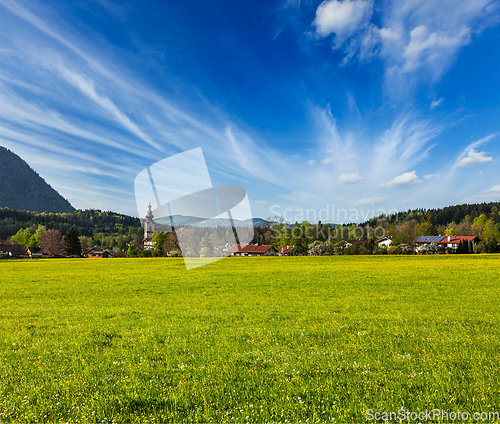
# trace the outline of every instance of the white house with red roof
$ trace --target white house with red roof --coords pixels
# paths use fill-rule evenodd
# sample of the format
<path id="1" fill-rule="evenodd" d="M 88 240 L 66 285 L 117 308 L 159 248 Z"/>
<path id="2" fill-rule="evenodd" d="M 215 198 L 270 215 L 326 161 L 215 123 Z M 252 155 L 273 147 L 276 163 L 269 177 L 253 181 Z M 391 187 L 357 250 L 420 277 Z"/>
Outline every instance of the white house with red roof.
<path id="1" fill-rule="evenodd" d="M 235 245 L 226 251 L 233 256 L 274 256 L 277 252 L 273 245 Z"/>
<path id="2" fill-rule="evenodd" d="M 283 256 L 288 256 L 292 255 L 292 248 L 293 250 L 294 246 L 288 246 L 288 245 L 282 248 L 278 251 L 278 255 Z"/>
<path id="3" fill-rule="evenodd" d="M 18 245 L 14 244 L 15 245 L 0 244 L 0 256 L 4 255 L 13 256 L 24 256 L 27 254 L 25 249 L 22 245 Z"/>
<path id="4" fill-rule="evenodd" d="M 453 250 L 457 248 L 460 242 L 472 243 L 472 247 L 481 240 L 476 236 L 421 236 L 416 239 L 416 251 L 418 252 L 422 250 L 423 246 L 435 243 L 439 246 L 442 253 L 449 253 Z"/>

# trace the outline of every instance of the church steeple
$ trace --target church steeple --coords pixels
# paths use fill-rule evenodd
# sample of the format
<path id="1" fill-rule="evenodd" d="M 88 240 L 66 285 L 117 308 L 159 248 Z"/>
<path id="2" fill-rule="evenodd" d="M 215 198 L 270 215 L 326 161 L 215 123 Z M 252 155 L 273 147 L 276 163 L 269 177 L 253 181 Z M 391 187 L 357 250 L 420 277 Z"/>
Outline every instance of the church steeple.
<path id="1" fill-rule="evenodd" d="M 151 203 L 149 201 L 147 216 L 146 214 L 146 219 L 149 223 L 153 222 L 153 218 L 154 218 L 151 207 Z"/>
<path id="2" fill-rule="evenodd" d="M 154 217 L 151 207 L 151 203 L 149 203 L 148 207 L 148 211 L 146 216 L 146 220 L 144 223 L 144 247 L 149 249 L 153 247 L 151 242 L 155 229 L 155 223 L 153 219 Z"/>

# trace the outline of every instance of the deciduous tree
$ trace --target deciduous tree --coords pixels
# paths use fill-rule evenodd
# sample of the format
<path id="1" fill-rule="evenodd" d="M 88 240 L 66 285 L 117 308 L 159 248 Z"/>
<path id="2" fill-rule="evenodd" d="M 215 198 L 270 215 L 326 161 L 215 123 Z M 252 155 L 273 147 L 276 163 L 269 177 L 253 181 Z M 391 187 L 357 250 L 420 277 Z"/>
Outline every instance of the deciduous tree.
<path id="1" fill-rule="evenodd" d="M 433 236 L 438 235 L 438 233 L 434 223 L 434 220 L 433 215 L 431 211 L 428 211 L 421 219 L 419 223 L 416 227 L 416 230 L 419 236 Z"/>
<path id="2" fill-rule="evenodd" d="M 64 248 L 64 244 L 62 240 L 60 231 L 52 229 L 44 232 L 41 237 L 40 246 L 43 253 L 48 255 L 53 256 L 61 255 Z"/>

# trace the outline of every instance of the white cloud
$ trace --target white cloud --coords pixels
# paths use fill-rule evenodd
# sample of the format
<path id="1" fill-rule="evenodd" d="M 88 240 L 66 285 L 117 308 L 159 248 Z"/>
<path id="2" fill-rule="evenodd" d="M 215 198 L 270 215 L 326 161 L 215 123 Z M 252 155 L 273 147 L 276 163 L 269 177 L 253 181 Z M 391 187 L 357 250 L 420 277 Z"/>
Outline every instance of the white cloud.
<path id="1" fill-rule="evenodd" d="M 428 180 L 434 178 L 438 176 L 438 174 L 427 174 L 422 177 L 426 180 Z"/>
<path id="2" fill-rule="evenodd" d="M 82 173 L 105 176 L 106 185 L 116 175 L 112 183 L 116 186 L 130 187 L 130 180 L 145 166 L 168 155 L 199 146 L 202 139 L 204 153 L 214 175 L 234 178 L 244 168 L 260 182 L 264 174 L 272 183 L 293 185 L 297 180 L 309 184 L 308 177 L 299 176 L 299 164 L 290 165 L 290 161 L 282 159 L 278 152 L 252 140 L 237 128 L 233 130 L 234 138 L 229 137 L 225 127 L 232 125 L 216 108 L 207 108 L 201 116 L 191 112 L 188 105 L 171 103 L 164 92 L 139 79 L 127 66 L 126 57 L 102 40 L 96 45 L 88 34 L 76 33 L 47 5 L 34 3 L 30 13 L 13 1 L 0 0 L 0 8 L 16 26 L 0 26 L 2 64 L 0 84 L 0 114 L 4 121 L 0 130 L 0 137 L 10 137 L 3 145 L 9 145 L 17 154 L 22 148 L 34 155 L 32 146 L 37 146 L 37 152 L 45 158 L 50 153 L 55 161 L 66 162 L 68 153 L 78 158 L 68 166 L 55 168 L 46 160 L 39 161 L 38 173 L 49 176 L 51 184 L 78 207 L 103 207 L 112 201 L 96 205 L 93 199 L 106 197 L 97 193 L 94 198 L 84 197 L 77 189 Z M 135 205 L 128 198 L 108 208 L 136 215 Z M 3 10 L 2 4 L 23 20 L 13 19 L 7 10 Z M 34 88 L 25 87 L 27 80 Z M 230 156 L 237 157 L 238 161 L 229 160 Z M 102 189 L 95 186 L 96 193 Z"/>
<path id="3" fill-rule="evenodd" d="M 497 185 L 487 190 L 485 190 L 489 193 L 493 193 L 500 194 L 500 184 L 498 185 Z"/>
<path id="4" fill-rule="evenodd" d="M 338 181 L 339 183 L 344 184 L 355 184 L 359 182 L 363 179 L 359 174 L 360 173 L 350 173 L 348 174 L 343 174 L 339 176 Z"/>
<path id="5" fill-rule="evenodd" d="M 108 98 L 98 94 L 92 81 L 84 76 L 71 72 L 70 70 L 63 67 L 58 67 L 63 77 L 72 85 L 109 113 L 116 121 L 133 134 L 155 148 L 161 151 L 162 149 L 160 145 L 156 143 L 148 136 L 126 115 Z"/>
<path id="6" fill-rule="evenodd" d="M 474 149 L 470 149 L 467 156 L 462 159 L 458 164 L 457 166 L 462 167 L 468 167 L 478 165 L 482 163 L 488 162 L 492 162 L 492 157 L 490 157 L 486 156 L 486 152 L 478 152 Z"/>
<path id="7" fill-rule="evenodd" d="M 500 201 L 500 184 L 489 188 L 491 189 L 484 190 L 467 198 L 462 199 L 461 202 L 466 203 L 492 202 Z"/>
<path id="8" fill-rule="evenodd" d="M 334 48 L 344 47 L 344 64 L 356 56 L 362 61 L 368 61 L 377 56 L 385 60 L 387 75 L 414 73 L 420 69 L 427 69 L 429 73 L 420 73 L 419 76 L 441 77 L 455 59 L 460 48 L 470 43 L 472 35 L 480 33 L 488 26 L 498 23 L 499 7 L 493 0 L 403 0 L 381 3 L 378 10 L 381 21 L 376 23 L 370 22 L 373 10 L 372 2 L 331 0 L 323 2 L 317 9 L 314 24 L 318 35 L 324 37 L 335 32 Z"/>
<path id="9" fill-rule="evenodd" d="M 380 184 L 379 183 L 379 187 L 397 188 L 402 187 L 409 186 L 419 182 L 418 177 L 415 170 L 411 172 L 404 173 L 396 177 L 392 180 L 386 183 Z"/>
<path id="10" fill-rule="evenodd" d="M 334 47 L 338 48 L 343 44 L 345 40 L 351 36 L 359 29 L 363 22 L 370 19 L 373 8 L 372 2 L 363 0 L 346 0 L 342 1 L 334 0 L 326 0 L 318 6 L 316 13 L 316 17 L 313 24 L 316 28 L 316 32 L 320 37 L 325 37 L 333 33 L 336 35 Z"/>
<path id="11" fill-rule="evenodd" d="M 430 104 L 430 108 L 433 109 L 441 104 L 444 100 L 444 99 L 442 96 L 441 98 L 435 101 L 434 101 Z"/>
<path id="12" fill-rule="evenodd" d="M 442 131 L 440 127 L 425 120 L 420 119 L 416 114 L 402 113 L 394 122 L 391 127 L 384 133 L 379 142 L 375 145 L 375 149 L 373 157 L 373 169 L 372 174 L 376 181 L 381 181 L 386 175 L 387 170 L 390 169 L 395 174 L 402 173 L 407 169 L 416 165 L 428 156 L 429 151 L 435 146 L 429 143 Z"/>
<path id="13" fill-rule="evenodd" d="M 368 198 L 363 198 L 356 201 L 351 204 L 351 206 L 355 207 L 370 206 L 374 206 L 383 204 L 385 201 L 385 199 L 381 197 L 372 197 Z"/>
<path id="14" fill-rule="evenodd" d="M 454 53 L 461 47 L 470 43 L 470 28 L 465 26 L 461 26 L 456 33 L 450 34 L 443 32 L 431 32 L 426 25 L 419 25 L 410 32 L 410 40 L 403 53 L 404 62 L 403 71 L 413 71 L 425 65 L 434 68 L 440 68 L 448 63 L 444 60 L 450 53 Z"/>
<path id="15" fill-rule="evenodd" d="M 349 155 L 344 155 L 329 157 L 322 160 L 321 161 L 322 164 L 326 164 L 334 162 L 343 162 L 349 160 L 358 158 L 358 156 L 354 154 L 347 154 Z"/>
<path id="16" fill-rule="evenodd" d="M 464 166 L 462 165 L 458 165 L 460 164 L 468 157 L 471 151 L 486 143 L 490 141 L 492 138 L 496 137 L 499 133 L 495 133 L 484 137 L 471 143 L 463 149 L 461 153 L 458 156 L 454 166 L 452 167 L 451 172 L 454 172 L 458 166 Z"/>
<path id="17" fill-rule="evenodd" d="M 264 200 L 257 200 L 253 202 L 258 206 L 263 206 L 267 204 L 268 202 Z"/>
<path id="18" fill-rule="evenodd" d="M 312 166 L 313 165 L 315 164 L 315 161 L 312 159 L 310 159 L 307 163 Z"/>

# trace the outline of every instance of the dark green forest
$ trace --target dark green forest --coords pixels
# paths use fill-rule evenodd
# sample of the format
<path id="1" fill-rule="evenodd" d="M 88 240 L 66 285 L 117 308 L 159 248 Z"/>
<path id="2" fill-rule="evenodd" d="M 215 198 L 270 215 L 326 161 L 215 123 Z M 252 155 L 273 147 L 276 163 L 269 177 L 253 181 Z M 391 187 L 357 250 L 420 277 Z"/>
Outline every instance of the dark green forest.
<path id="1" fill-rule="evenodd" d="M 0 240 L 5 240 L 9 237 L 17 233 L 18 230 L 28 227 L 36 227 L 39 225 L 45 226 L 47 230 L 52 229 L 59 230 L 63 235 L 71 227 L 75 228 L 79 236 L 93 237 L 97 234 L 104 233 L 114 233 L 122 235 L 127 235 L 132 231 L 134 234 L 142 230 L 140 220 L 137 218 L 113 212 L 103 212 L 99 210 L 77 210 L 70 213 L 36 212 L 14 210 L 7 208 L 0 208 Z"/>
<path id="2" fill-rule="evenodd" d="M 12 209 L 36 211 L 70 212 L 74 211 L 72 205 L 55 190 L 21 158 L 6 148 L 0 146 L 0 207 L 7 207 Z"/>
<path id="3" fill-rule="evenodd" d="M 391 223 L 400 222 L 413 219 L 418 219 L 425 215 L 428 211 L 432 212 L 433 219 L 435 224 L 446 226 L 452 222 L 458 223 L 468 217 L 472 220 L 481 215 L 489 215 L 496 210 L 500 210 L 500 202 L 489 202 L 491 203 L 471 204 L 467 204 L 451 206 L 438 209 L 415 209 L 404 212 L 400 212 L 386 216 L 387 221 Z"/>

